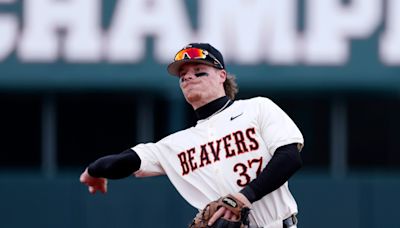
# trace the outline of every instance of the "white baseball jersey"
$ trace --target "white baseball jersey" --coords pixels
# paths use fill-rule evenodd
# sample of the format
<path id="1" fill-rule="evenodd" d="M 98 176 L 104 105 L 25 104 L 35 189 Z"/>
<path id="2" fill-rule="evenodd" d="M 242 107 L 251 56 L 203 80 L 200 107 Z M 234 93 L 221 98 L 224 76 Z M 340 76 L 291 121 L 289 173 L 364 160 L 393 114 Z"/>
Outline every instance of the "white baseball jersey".
<path id="1" fill-rule="evenodd" d="M 174 133 L 155 143 L 140 144 L 132 148 L 139 156 L 141 160 L 140 169 L 134 174 L 138 177 L 160 175 L 166 174 L 181 195 L 193 206 L 202 210 L 208 203 L 230 193 L 238 192 L 259 174 L 270 160 L 277 148 L 281 146 L 293 143 L 303 143 L 303 136 L 293 121 L 275 104 L 267 98 L 259 97 L 253 99 L 235 101 L 232 105 L 220 112 L 197 122 L 196 126 Z M 253 203 L 250 215 L 250 220 L 254 220 L 259 227 L 282 227 L 282 220 L 297 212 L 297 205 L 288 188 L 288 184 L 284 183 L 281 187 Z"/>

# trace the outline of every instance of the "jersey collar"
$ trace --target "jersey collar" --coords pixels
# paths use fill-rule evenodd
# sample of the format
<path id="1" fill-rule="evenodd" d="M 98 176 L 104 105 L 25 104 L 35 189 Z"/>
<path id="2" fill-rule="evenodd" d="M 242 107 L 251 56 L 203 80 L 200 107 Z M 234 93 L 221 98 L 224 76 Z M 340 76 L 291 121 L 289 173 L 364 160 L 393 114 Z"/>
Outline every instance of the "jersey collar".
<path id="1" fill-rule="evenodd" d="M 205 119 L 209 117 L 217 112 L 219 112 L 225 109 L 230 106 L 233 102 L 227 96 L 223 96 L 223 97 L 218 98 L 197 109 L 196 108 L 195 113 L 198 121 L 199 120 Z"/>

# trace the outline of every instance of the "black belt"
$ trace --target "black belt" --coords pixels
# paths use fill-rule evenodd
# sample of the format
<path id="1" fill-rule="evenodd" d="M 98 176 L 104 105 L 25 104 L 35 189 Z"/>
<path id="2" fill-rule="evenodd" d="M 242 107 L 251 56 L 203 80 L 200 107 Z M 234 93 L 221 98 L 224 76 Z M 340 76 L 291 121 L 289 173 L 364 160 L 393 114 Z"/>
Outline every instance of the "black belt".
<path id="1" fill-rule="evenodd" d="M 292 226 L 297 225 L 298 220 L 297 219 L 296 214 L 295 214 L 291 215 L 291 216 L 287 218 L 282 221 L 283 223 L 283 228 L 290 228 Z M 250 226 L 247 227 L 250 228 L 263 228 L 261 227 L 257 227 L 259 226 L 255 227 L 250 225 Z"/>
<path id="2" fill-rule="evenodd" d="M 296 215 L 294 214 L 289 217 L 283 220 L 283 228 L 288 228 L 292 226 L 297 225 L 298 220 L 297 219 Z"/>

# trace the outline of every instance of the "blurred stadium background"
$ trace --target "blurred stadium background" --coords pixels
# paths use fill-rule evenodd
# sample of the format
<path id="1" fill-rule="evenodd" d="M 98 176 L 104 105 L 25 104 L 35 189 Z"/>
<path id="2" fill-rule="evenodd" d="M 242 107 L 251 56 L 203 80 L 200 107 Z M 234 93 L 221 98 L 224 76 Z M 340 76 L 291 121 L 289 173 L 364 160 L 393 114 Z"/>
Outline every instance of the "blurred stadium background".
<path id="1" fill-rule="evenodd" d="M 299 227 L 400 227 L 397 220 L 400 186 L 400 149 L 400 0 L 278 0 L 274 1 L 206 0 L 199 1 L 127 0 L 114 1 L 86 0 L 0 0 L 0 228 L 39 227 L 97 228 L 108 227 L 185 227 L 196 212 L 178 194 L 165 177 L 111 181 L 108 195 L 90 195 L 79 181 L 79 175 L 88 163 L 101 156 L 122 151 L 141 142 L 156 141 L 169 134 L 194 124 L 193 112 L 182 97 L 176 78 L 167 75 L 166 66 L 177 50 L 192 41 L 208 42 L 220 49 L 226 59 L 228 71 L 236 75 L 240 88 L 238 99 L 265 95 L 280 105 L 294 120 L 303 132 L 306 144 L 303 152 L 304 168 L 291 179 L 290 186 L 299 206 Z"/>

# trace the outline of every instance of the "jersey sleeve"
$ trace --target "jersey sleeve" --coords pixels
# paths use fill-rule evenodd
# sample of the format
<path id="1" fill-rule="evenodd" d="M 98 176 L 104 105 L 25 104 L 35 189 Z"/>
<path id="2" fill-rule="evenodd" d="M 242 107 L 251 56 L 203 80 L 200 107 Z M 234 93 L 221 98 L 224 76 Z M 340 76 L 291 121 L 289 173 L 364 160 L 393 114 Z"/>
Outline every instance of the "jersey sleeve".
<path id="1" fill-rule="evenodd" d="M 140 157 L 141 163 L 139 170 L 135 172 L 135 176 L 138 177 L 156 176 L 165 174 L 165 172 L 160 163 L 159 158 L 159 153 L 161 153 L 162 149 L 160 143 L 147 143 L 145 144 L 139 144 L 132 148 L 138 155 Z"/>
<path id="2" fill-rule="evenodd" d="M 268 151 L 273 155 L 276 149 L 284 145 L 295 143 L 299 143 L 302 145 L 304 144 L 304 140 L 302 134 L 299 129 L 293 121 L 281 108 L 268 98 L 259 97 L 257 100 L 259 103 L 259 108 L 258 119 L 260 126 L 260 130 L 261 136 L 266 144 Z"/>

